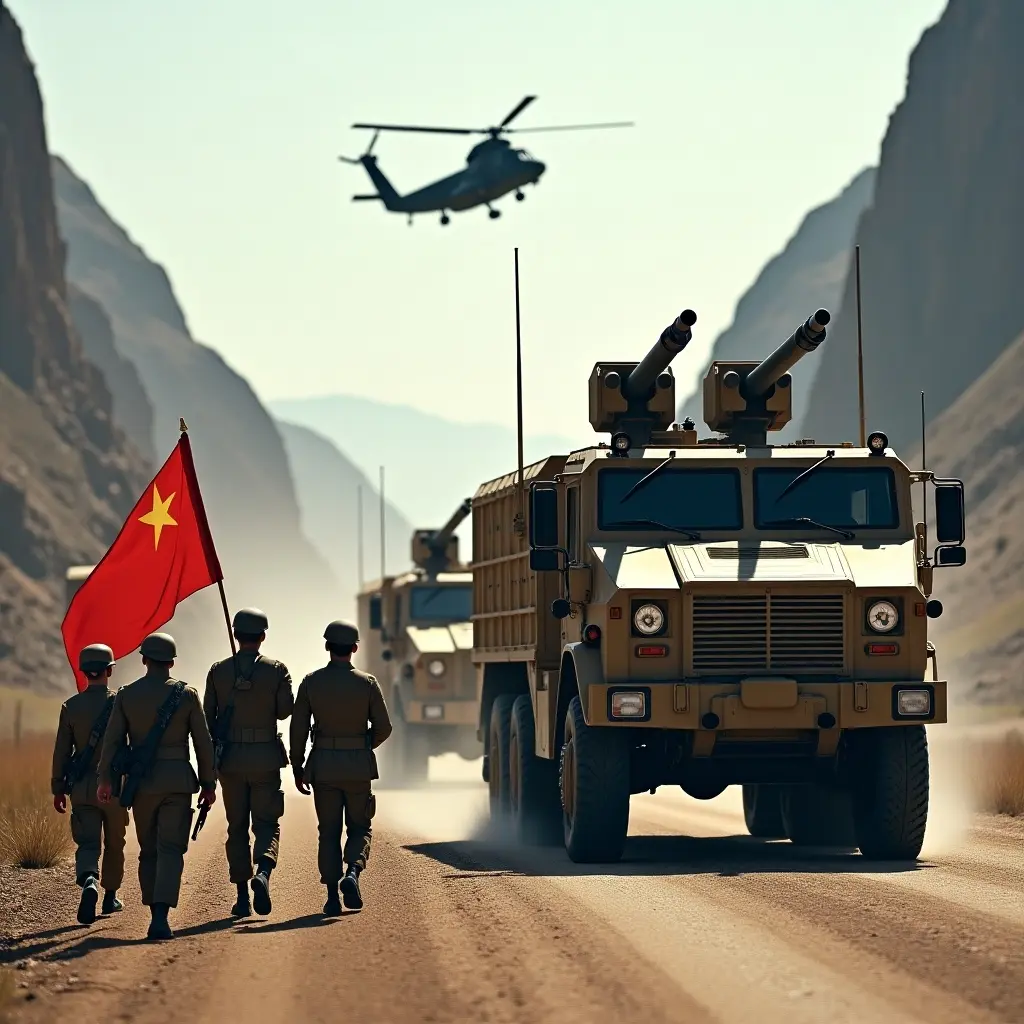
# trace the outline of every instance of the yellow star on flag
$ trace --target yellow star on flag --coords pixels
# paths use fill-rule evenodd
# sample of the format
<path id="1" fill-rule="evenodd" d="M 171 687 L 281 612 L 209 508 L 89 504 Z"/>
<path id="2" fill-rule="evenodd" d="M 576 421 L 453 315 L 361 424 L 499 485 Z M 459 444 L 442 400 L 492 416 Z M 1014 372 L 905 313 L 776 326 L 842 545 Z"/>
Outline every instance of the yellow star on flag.
<path id="1" fill-rule="evenodd" d="M 176 497 L 176 492 L 172 493 L 166 500 L 162 500 L 155 483 L 153 489 L 153 506 L 151 511 L 140 517 L 139 521 L 154 528 L 154 550 L 158 549 L 161 533 L 164 526 L 178 526 L 177 522 L 169 514 L 168 510 L 172 501 Z"/>

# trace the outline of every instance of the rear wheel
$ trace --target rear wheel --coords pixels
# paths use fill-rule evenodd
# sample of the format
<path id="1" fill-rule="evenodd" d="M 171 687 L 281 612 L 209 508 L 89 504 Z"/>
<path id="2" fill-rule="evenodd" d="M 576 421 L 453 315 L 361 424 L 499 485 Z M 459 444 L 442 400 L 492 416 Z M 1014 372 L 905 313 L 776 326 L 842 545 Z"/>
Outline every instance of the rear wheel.
<path id="1" fill-rule="evenodd" d="M 866 730 L 856 737 L 853 802 L 857 843 L 864 857 L 873 860 L 916 860 L 921 851 L 927 822 L 929 799 L 929 759 L 925 726 L 904 726 Z"/>
<path id="2" fill-rule="evenodd" d="M 784 786 L 781 801 L 781 815 L 786 835 L 795 845 L 810 846 L 824 846 L 854 848 L 857 844 L 854 830 L 850 797 L 844 791 L 819 785 Z"/>
<path id="3" fill-rule="evenodd" d="M 747 829 L 752 836 L 769 839 L 782 839 L 787 837 L 782 815 L 782 787 L 762 784 L 744 784 L 742 788 L 744 817 Z"/>
<path id="4" fill-rule="evenodd" d="M 509 812 L 509 745 L 512 707 L 516 697 L 509 694 L 499 694 L 492 703 L 489 730 L 489 767 L 488 776 L 490 813 L 492 821 L 504 818 Z"/>
<path id="5" fill-rule="evenodd" d="M 566 850 L 571 860 L 578 863 L 614 862 L 622 859 L 628 828 L 630 785 L 630 761 L 627 735 L 615 727 L 595 728 L 586 724 L 578 695 L 570 702 L 565 721 L 565 740 L 561 753 L 560 784 L 563 812 L 563 833 Z"/>
<path id="6" fill-rule="evenodd" d="M 521 695 L 514 702 L 511 714 L 509 750 L 509 796 L 510 812 L 517 837 L 521 842 L 532 845 L 556 845 L 561 840 L 561 813 L 556 763 L 535 755 L 535 725 L 531 700 L 528 695 Z"/>

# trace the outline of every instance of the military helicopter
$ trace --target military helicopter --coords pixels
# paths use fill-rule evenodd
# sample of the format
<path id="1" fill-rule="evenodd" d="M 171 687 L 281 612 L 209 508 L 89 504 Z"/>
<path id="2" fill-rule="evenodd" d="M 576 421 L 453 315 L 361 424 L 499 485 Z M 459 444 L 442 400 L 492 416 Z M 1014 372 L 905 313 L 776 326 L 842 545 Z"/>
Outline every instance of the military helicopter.
<path id="1" fill-rule="evenodd" d="M 352 128 L 376 130 L 366 153 L 357 158 L 339 157 L 340 161 L 363 166 L 378 191 L 374 194 L 353 195 L 353 201 L 380 201 L 389 212 L 407 213 L 410 226 L 415 213 L 441 212 L 440 223 L 446 226 L 450 221 L 448 211 L 460 212 L 486 204 L 491 219 L 497 219 L 502 213 L 491 205 L 496 200 L 514 190 L 517 202 L 526 199 L 521 187 L 530 184 L 536 185 L 546 166 L 523 148 L 515 148 L 501 136 L 512 132 L 535 131 L 558 131 L 632 126 L 633 122 L 570 125 L 515 129 L 507 126 L 537 98 L 527 95 L 498 126 L 481 129 L 355 123 Z M 372 151 L 381 131 L 402 131 L 465 135 L 481 133 L 490 137 L 471 148 L 464 169 L 403 196 L 398 193 L 378 166 Z"/>

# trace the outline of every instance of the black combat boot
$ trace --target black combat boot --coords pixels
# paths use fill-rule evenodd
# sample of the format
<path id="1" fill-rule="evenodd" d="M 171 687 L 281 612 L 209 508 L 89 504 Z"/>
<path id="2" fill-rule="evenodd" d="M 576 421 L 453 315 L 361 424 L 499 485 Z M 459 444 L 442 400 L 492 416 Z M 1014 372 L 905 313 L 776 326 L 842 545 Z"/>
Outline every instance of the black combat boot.
<path id="1" fill-rule="evenodd" d="M 357 866 L 351 865 L 341 883 L 341 890 L 346 908 L 357 910 L 362 908 L 363 904 L 359 886 L 358 878 L 360 870 Z"/>
<path id="2" fill-rule="evenodd" d="M 123 911 L 123 904 L 117 897 L 117 890 L 105 890 L 101 911 L 103 915 L 107 915 L 118 912 Z"/>
<path id="3" fill-rule="evenodd" d="M 98 880 L 94 876 L 90 875 L 85 878 L 76 920 L 83 924 L 92 924 L 96 918 L 96 908 L 99 896 Z"/>
<path id="4" fill-rule="evenodd" d="M 326 885 L 328 897 L 323 909 L 324 915 L 330 917 L 340 915 L 342 910 L 339 896 L 337 883 Z"/>
<path id="5" fill-rule="evenodd" d="M 246 917 L 250 915 L 252 911 L 249 894 L 248 887 L 245 882 L 236 883 L 237 897 L 236 901 L 231 910 L 232 917 Z"/>
<path id="6" fill-rule="evenodd" d="M 173 933 L 168 923 L 169 904 L 155 903 L 151 907 L 151 923 L 148 930 L 147 938 L 156 940 L 169 939 L 173 938 Z"/>
<path id="7" fill-rule="evenodd" d="M 275 865 L 271 862 L 261 858 L 258 866 L 258 870 L 251 883 L 253 898 L 253 906 L 257 914 L 264 916 L 271 914 L 272 906 L 270 891 L 270 875 Z"/>

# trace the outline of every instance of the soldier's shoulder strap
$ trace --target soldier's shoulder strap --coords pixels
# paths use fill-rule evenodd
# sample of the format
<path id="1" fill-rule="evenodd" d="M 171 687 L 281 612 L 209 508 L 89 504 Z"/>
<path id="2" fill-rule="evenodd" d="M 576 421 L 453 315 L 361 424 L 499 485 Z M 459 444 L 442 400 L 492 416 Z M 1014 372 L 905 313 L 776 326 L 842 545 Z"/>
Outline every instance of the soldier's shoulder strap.
<path id="1" fill-rule="evenodd" d="M 77 752 L 68 773 L 72 783 L 77 782 L 85 773 L 96 749 L 102 739 L 110 719 L 116 697 L 115 693 L 109 693 L 102 710 L 94 722 L 85 746 Z"/>
<path id="2" fill-rule="evenodd" d="M 159 709 L 157 715 L 157 719 L 151 731 L 159 730 L 155 735 L 160 736 L 166 728 L 178 707 L 187 684 L 181 680 L 176 680 L 171 691 Z"/>

